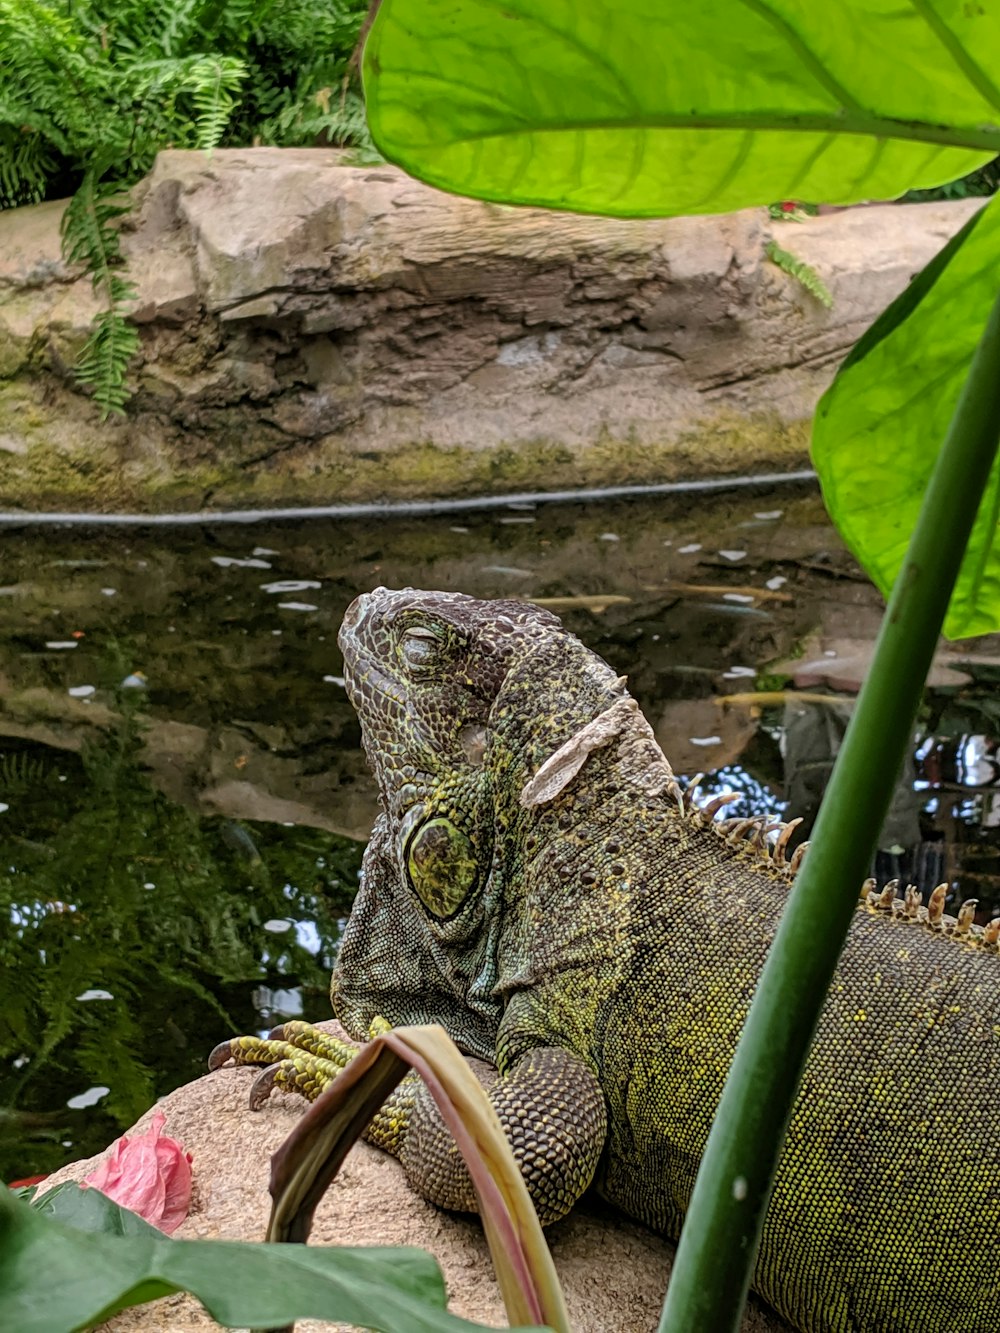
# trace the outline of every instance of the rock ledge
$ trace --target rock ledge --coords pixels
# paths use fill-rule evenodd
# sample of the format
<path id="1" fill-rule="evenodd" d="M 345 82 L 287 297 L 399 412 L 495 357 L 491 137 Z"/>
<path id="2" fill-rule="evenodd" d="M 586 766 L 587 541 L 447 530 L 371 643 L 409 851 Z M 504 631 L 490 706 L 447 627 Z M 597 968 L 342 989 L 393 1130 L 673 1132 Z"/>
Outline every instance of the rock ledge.
<path id="1" fill-rule="evenodd" d="M 852 210 L 794 225 L 769 222 L 764 209 L 717 217 L 622 221 L 497 206 L 453 197 L 414 182 L 392 167 L 348 167 L 333 151 L 259 149 L 166 153 L 138 189 L 122 243 L 139 296 L 135 312 L 143 344 L 132 375 L 137 389 L 125 420 L 102 423 L 69 371 L 96 309 L 92 287 L 59 259 L 59 203 L 15 210 L 0 217 L 0 505 L 50 509 L 140 510 L 441 497 L 587 485 L 641 483 L 803 464 L 809 416 L 838 363 L 869 322 L 982 203 L 978 200 Z M 818 269 L 836 297 L 830 312 L 763 256 L 772 229 L 783 246 Z"/>

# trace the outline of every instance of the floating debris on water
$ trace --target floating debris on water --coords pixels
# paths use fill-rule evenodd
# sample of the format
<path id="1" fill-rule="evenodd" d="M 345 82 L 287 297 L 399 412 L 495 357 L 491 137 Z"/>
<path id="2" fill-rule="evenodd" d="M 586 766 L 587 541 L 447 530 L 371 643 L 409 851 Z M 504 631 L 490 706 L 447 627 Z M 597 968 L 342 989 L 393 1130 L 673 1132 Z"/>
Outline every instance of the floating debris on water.
<path id="1" fill-rule="evenodd" d="M 213 556 L 210 561 L 221 568 L 237 567 L 242 568 L 271 569 L 271 565 L 268 561 L 255 557 L 242 559 L 234 557 L 220 556 Z"/>
<path id="2" fill-rule="evenodd" d="M 65 1104 L 69 1109 L 84 1109 L 96 1104 L 109 1094 L 111 1088 L 101 1085 L 90 1088 L 86 1091 L 67 1100 Z"/>
<path id="3" fill-rule="evenodd" d="M 533 604 L 554 611 L 563 611 L 579 609 L 600 613 L 610 606 L 628 604 L 632 603 L 632 598 L 624 595 L 616 594 L 596 594 L 590 595 L 543 597 L 527 598 Z"/>
<path id="4" fill-rule="evenodd" d="M 260 585 L 262 591 L 271 594 L 283 594 L 319 589 L 323 586 L 319 580 L 282 580 Z"/>

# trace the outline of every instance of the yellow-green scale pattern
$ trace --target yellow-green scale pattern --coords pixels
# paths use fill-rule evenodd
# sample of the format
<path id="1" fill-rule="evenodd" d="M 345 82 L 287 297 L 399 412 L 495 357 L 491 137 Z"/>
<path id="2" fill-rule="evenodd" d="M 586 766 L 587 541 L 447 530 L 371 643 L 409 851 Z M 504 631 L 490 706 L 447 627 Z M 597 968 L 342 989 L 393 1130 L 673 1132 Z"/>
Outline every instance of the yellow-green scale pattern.
<path id="1" fill-rule="evenodd" d="M 363 1041 L 374 1023 L 440 1022 L 465 1053 L 491 1062 L 490 1094 L 544 1222 L 563 1216 L 592 1181 L 621 1209 L 672 1237 L 678 1234 L 729 1065 L 793 877 L 782 853 L 769 854 L 759 831 L 721 828 L 684 796 L 622 680 L 546 611 L 516 602 L 481 602 L 456 594 L 376 589 L 351 605 L 340 634 L 348 686 L 383 804 L 331 984 L 335 1011 L 352 1036 Z M 891 891 L 862 897 L 802 1081 L 767 1217 L 754 1285 L 801 1333 L 994 1333 L 1000 1323 L 1000 931 L 943 916 L 941 900 L 894 899 Z M 446 1207 L 475 1207 L 467 1174 L 428 1094 L 407 1079 L 369 1136 L 400 1157 L 415 1188 Z M 315 1038 L 287 1033 L 300 1050 L 284 1081 L 314 1095 L 344 1064 L 339 1047 L 324 1065 Z M 237 1039 L 219 1050 L 239 1060 L 266 1062 L 287 1056 L 287 1046 Z"/>

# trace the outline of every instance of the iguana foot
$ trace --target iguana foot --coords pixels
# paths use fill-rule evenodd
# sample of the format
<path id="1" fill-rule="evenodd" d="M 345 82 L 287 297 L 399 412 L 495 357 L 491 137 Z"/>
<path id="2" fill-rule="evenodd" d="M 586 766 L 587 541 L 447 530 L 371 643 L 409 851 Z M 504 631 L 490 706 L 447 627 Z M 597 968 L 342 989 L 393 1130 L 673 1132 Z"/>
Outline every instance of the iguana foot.
<path id="1" fill-rule="evenodd" d="M 357 1046 L 304 1022 L 295 1020 L 276 1027 L 267 1038 L 240 1036 L 220 1043 L 209 1055 L 208 1066 L 212 1072 L 231 1060 L 238 1065 L 266 1065 L 253 1084 L 250 1091 L 250 1106 L 254 1111 L 261 1107 L 275 1087 L 300 1094 L 312 1102 L 324 1091 L 357 1053 Z M 368 1033 L 372 1038 L 389 1029 L 390 1025 L 380 1018 L 375 1018 Z"/>

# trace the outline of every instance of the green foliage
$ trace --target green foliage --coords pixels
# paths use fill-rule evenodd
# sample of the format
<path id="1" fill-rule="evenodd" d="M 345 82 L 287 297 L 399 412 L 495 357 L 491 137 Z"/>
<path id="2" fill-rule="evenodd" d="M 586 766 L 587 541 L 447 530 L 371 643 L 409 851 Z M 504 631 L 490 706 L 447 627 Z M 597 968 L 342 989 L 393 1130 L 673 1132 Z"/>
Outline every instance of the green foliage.
<path id="1" fill-rule="evenodd" d="M 82 353 L 77 373 L 105 414 L 122 411 L 129 394 L 125 374 L 139 342 L 126 316 L 135 292 L 121 274 L 117 238 L 124 191 L 148 171 L 158 150 L 169 147 L 211 150 L 217 146 L 343 144 L 370 150 L 360 97 L 351 84 L 351 60 L 366 7 L 364 0 L 262 0 L 83 0 L 68 7 L 51 0 L 0 0 L 0 208 L 77 193 L 64 225 L 64 252 L 91 275 L 106 307 Z"/>
<path id="2" fill-rule="evenodd" d="M 428 1254 L 413 1248 L 379 1249 L 171 1240 L 93 1190 L 65 1189 L 30 1206 L 0 1185 L 0 1293 L 6 1326 L 21 1333 L 60 1333 L 101 1323 L 118 1311 L 180 1291 L 193 1292 L 217 1322 L 229 1327 L 268 1328 L 311 1317 L 390 1332 L 441 1333 L 482 1328 L 447 1313 L 444 1280 L 436 1263 Z"/>
<path id="3" fill-rule="evenodd" d="M 128 210 L 114 184 L 97 184 L 96 169 L 86 170 L 82 183 L 62 216 L 63 253 L 69 262 L 82 264 L 91 277 L 95 290 L 103 296 L 106 306 L 97 316 L 77 363 L 77 377 L 81 383 L 91 388 L 105 415 L 113 412 L 122 413 L 129 394 L 125 381 L 128 365 L 139 345 L 138 333 L 126 318 L 127 304 L 136 298 L 135 288 L 122 273 L 117 219 Z"/>
<path id="4" fill-rule="evenodd" d="M 945 433 L 960 396 L 970 362 L 995 295 L 1000 251 L 1000 198 L 995 198 L 973 219 L 889 307 L 856 346 L 818 407 L 813 434 L 813 456 L 823 482 L 825 503 L 843 536 L 886 596 L 897 577 Z M 945 624 L 945 631 L 952 639 L 1000 629 L 1000 465 L 995 465 L 984 494 L 972 503 L 979 510 Z"/>
<path id="5" fill-rule="evenodd" d="M 814 268 L 777 244 L 773 239 L 767 242 L 765 253 L 768 259 L 784 272 L 795 279 L 818 301 L 828 309 L 833 307 L 833 298 L 828 288 Z"/>
<path id="6" fill-rule="evenodd" d="M 716 212 L 792 198 L 837 203 L 894 197 L 909 188 L 937 186 L 981 167 L 1000 151 L 996 88 L 990 75 L 1000 64 L 1000 26 L 992 1 L 895 6 L 852 0 L 810 6 L 798 0 L 772 0 L 768 4 L 714 0 L 695 6 L 622 4 L 615 0 L 508 0 L 383 0 L 365 51 L 370 125 L 385 156 L 432 184 L 481 198 L 629 216 Z"/>
<path id="7" fill-rule="evenodd" d="M 957 180 L 932 189 L 908 191 L 904 198 L 905 202 L 924 202 L 989 196 L 1000 190 L 1000 156 L 981 168 Z"/>

